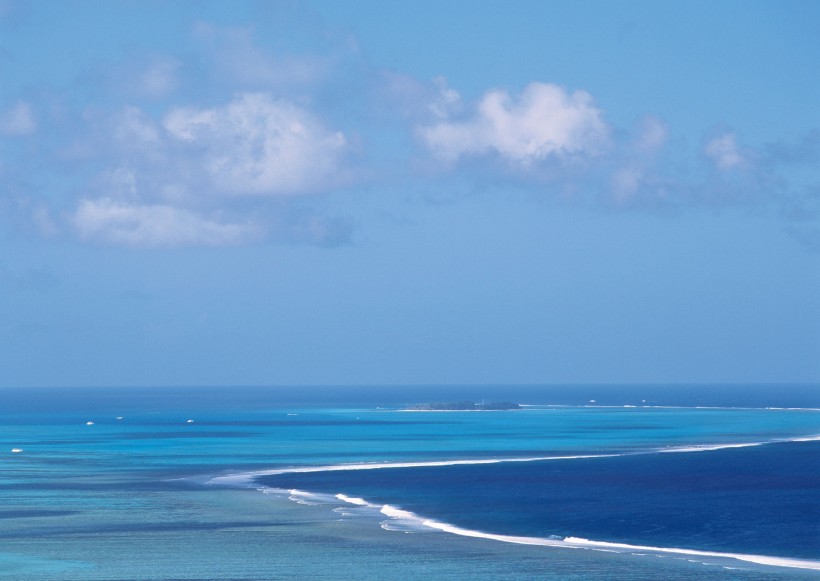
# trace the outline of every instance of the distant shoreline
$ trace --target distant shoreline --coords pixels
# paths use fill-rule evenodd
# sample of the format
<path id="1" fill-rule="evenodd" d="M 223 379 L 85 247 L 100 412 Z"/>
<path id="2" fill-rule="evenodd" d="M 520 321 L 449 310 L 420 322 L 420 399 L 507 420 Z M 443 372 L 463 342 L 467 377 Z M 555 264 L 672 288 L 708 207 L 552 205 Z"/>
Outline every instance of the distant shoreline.
<path id="1" fill-rule="evenodd" d="M 521 408 L 520 404 L 511 402 L 505 402 L 477 403 L 469 401 L 461 401 L 459 402 L 435 402 L 415 404 L 409 405 L 405 411 L 500 411 L 517 410 Z"/>

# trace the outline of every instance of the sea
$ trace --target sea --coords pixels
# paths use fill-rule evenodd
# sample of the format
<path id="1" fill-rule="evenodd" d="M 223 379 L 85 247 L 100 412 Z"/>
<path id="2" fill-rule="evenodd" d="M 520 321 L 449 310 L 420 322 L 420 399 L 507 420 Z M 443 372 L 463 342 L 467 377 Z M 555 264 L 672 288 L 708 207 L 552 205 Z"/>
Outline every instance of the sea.
<path id="1" fill-rule="evenodd" d="M 371 580 L 767 580 L 820 579 L 820 385 L 663 385 L 268 387 L 0 388 L 0 580 L 263 580 L 286 579 Z M 415 403 L 515 401 L 518 410 L 419 411 Z"/>

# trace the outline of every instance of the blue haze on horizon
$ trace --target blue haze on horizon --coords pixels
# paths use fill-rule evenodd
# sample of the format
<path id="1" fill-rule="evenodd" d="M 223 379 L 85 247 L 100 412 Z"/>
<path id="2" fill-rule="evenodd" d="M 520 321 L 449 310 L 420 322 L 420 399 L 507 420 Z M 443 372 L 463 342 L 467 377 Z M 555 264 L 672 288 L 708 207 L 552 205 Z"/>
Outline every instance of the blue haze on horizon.
<path id="1" fill-rule="evenodd" d="M 606 383 L 820 383 L 820 106 L 820 3 L 808 1 L 483 1 L 474 2 L 190 1 L 0 1 L 0 386 Z"/>

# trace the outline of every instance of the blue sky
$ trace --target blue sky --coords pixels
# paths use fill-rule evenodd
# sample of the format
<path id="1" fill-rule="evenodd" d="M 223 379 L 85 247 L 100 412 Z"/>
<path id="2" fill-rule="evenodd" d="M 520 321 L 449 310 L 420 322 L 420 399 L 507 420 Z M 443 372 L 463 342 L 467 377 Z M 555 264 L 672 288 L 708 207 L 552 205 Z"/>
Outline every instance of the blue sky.
<path id="1" fill-rule="evenodd" d="M 820 382 L 820 38 L 816 33 L 820 7 L 816 2 L 533 1 L 411 2 L 0 1 L 0 386 L 555 383 Z"/>

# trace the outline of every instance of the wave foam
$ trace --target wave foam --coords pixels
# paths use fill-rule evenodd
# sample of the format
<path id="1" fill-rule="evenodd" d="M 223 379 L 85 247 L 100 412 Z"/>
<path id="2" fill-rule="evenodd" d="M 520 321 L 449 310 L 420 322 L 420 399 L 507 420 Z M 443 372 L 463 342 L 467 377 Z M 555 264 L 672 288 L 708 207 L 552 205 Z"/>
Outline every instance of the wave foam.
<path id="1" fill-rule="evenodd" d="M 327 498 L 321 498 L 328 495 L 322 495 L 315 493 L 308 492 L 295 489 L 288 490 L 289 497 L 288 495 L 288 499 L 299 504 L 314 506 L 328 503 L 327 502 Z"/>
<path id="2" fill-rule="evenodd" d="M 589 455 L 554 456 L 506 458 L 455 460 L 416 462 L 359 463 L 330 465 L 290 467 L 286 468 L 230 474 L 211 478 L 206 484 L 226 486 L 248 486 L 257 478 L 264 476 L 272 476 L 288 474 L 362 470 L 411 468 L 428 467 L 439 467 L 463 465 L 476 465 L 546 461 L 614 457 L 621 456 L 625 454 L 595 454 Z"/>
<path id="3" fill-rule="evenodd" d="M 564 541 L 565 543 L 585 548 L 604 548 L 631 552 L 635 550 L 712 558 L 738 560 L 763 565 L 814 570 L 820 571 L 820 561 L 813 560 L 734 553 L 730 553 L 680 548 L 672 548 L 656 547 L 590 540 L 576 537 L 567 537 Z"/>
<path id="4" fill-rule="evenodd" d="M 820 441 L 820 435 L 809 435 L 789 438 L 775 439 L 752 442 L 714 444 L 673 446 L 648 452 L 649 453 L 655 452 L 659 453 L 680 452 L 699 452 L 712 451 L 726 449 L 752 447 L 773 444 L 794 443 L 801 442 Z"/>
<path id="5" fill-rule="evenodd" d="M 628 553 L 636 555 L 649 555 L 662 556 L 667 555 L 690 556 L 719 560 L 728 559 L 748 562 L 761 565 L 804 569 L 820 571 L 820 561 L 813 560 L 781 557 L 680 548 L 659 547 L 591 540 L 578 537 L 554 537 L 550 538 L 494 534 L 464 528 L 430 519 L 425 519 L 407 511 L 398 510 L 402 519 L 414 518 L 421 521 L 424 526 L 444 532 L 461 536 L 491 540 L 515 544 L 561 548 L 586 549 L 605 552 Z M 703 564 L 714 564 L 708 561 Z M 703 562 L 700 558 L 697 562 Z"/>
<path id="6" fill-rule="evenodd" d="M 334 497 L 345 502 L 359 506 L 375 506 L 363 499 L 355 497 L 351 497 L 343 494 L 338 494 Z"/>
<path id="7" fill-rule="evenodd" d="M 725 444 L 687 446 L 673 447 L 658 450 L 659 453 L 680 453 L 697 452 L 712 451 L 726 449 L 752 447 L 763 445 L 771 442 L 753 442 L 751 443 Z"/>
<path id="8" fill-rule="evenodd" d="M 792 439 L 788 441 L 797 442 L 820 441 L 820 435 L 815 435 L 814 436 L 798 437 Z"/>
<path id="9" fill-rule="evenodd" d="M 693 444 L 653 449 L 639 452 L 558 456 L 547 456 L 477 459 L 406 462 L 358 463 L 311 466 L 300 466 L 223 475 L 210 478 L 206 483 L 212 485 L 235 487 L 255 487 L 255 481 L 258 477 L 302 473 L 310 473 L 340 471 L 412 468 L 457 466 L 464 465 L 478 465 L 584 459 L 620 457 L 630 455 L 661 453 L 684 453 L 713 451 L 725 449 L 740 448 L 782 443 L 820 441 L 820 434 L 752 442 L 709 444 Z"/>

